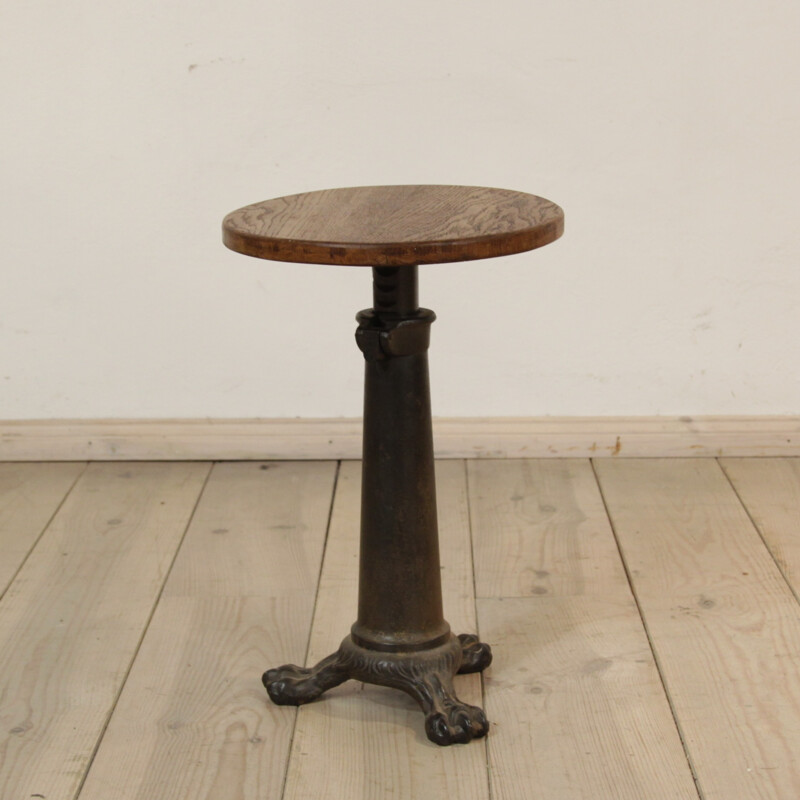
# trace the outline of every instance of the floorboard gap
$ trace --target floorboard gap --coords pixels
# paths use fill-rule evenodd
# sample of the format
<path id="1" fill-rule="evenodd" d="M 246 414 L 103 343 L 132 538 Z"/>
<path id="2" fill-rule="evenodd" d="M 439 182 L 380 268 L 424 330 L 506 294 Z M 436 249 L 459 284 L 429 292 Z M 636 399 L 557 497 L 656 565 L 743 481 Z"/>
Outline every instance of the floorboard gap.
<path id="1" fill-rule="evenodd" d="M 664 677 L 664 672 L 649 629 L 626 559 L 623 552 L 614 522 L 610 513 L 602 485 L 596 472 L 594 459 L 590 459 L 590 462 L 607 517 L 614 537 L 630 591 L 636 606 L 654 661 L 665 696 L 669 705 L 671 715 L 680 739 L 684 754 L 690 769 L 699 800 L 706 800 L 699 782 L 696 768 L 686 743 L 685 733 L 678 718 L 677 712 Z"/>

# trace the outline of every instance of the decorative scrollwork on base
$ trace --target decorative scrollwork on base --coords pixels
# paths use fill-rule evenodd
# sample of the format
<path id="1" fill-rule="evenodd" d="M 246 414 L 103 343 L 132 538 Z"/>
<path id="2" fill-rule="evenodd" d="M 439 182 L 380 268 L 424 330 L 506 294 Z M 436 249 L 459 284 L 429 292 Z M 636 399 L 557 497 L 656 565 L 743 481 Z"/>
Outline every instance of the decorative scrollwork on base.
<path id="1" fill-rule="evenodd" d="M 467 742 L 486 735 L 489 725 L 482 709 L 462 702 L 456 696 L 453 681 L 454 674 L 480 671 L 491 663 L 491 649 L 474 635 L 463 634 L 458 637 L 452 636 L 445 644 L 425 650 L 409 652 L 383 652 L 356 645 L 348 635 L 337 651 L 309 669 L 288 665 L 266 671 L 262 679 L 270 697 L 277 704 L 299 705 L 314 700 L 327 690 L 349 679 L 400 689 L 416 699 L 425 714 L 425 727 L 428 738 L 439 745 Z"/>

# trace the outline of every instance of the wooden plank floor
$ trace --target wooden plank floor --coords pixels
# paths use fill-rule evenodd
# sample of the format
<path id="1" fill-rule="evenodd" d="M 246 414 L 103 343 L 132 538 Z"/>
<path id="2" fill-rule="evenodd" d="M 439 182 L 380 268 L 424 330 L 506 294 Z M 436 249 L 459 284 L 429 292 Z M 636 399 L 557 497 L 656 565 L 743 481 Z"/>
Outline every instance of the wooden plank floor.
<path id="1" fill-rule="evenodd" d="M 495 663 L 482 675 L 457 676 L 457 690 L 467 702 L 484 704 L 493 726 L 486 740 L 440 749 L 425 739 L 421 714 L 403 693 L 349 682 L 302 709 L 272 706 L 259 682 L 262 669 L 289 661 L 312 663 L 336 648 L 355 615 L 360 466 L 358 462 L 0 464 L 0 798 L 12 800 L 289 800 L 460 797 L 476 800 L 795 800 L 800 789 L 800 458 L 603 459 L 442 461 L 437 469 L 445 612 L 456 632 L 478 631 L 494 647 Z"/>

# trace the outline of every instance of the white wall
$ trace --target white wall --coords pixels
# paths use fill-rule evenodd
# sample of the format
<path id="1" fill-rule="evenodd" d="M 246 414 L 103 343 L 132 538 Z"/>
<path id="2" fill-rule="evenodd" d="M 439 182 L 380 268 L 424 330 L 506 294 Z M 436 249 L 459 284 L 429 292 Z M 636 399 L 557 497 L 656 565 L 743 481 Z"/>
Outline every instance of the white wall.
<path id="1" fill-rule="evenodd" d="M 351 268 L 280 264 L 249 259 L 223 249 L 218 228 L 224 213 L 249 202 L 317 188 L 386 183 L 458 183 L 506 187 L 542 194 L 565 207 L 568 230 L 562 240 L 542 250 L 506 259 L 421 268 L 422 302 L 438 312 L 430 358 L 436 415 L 800 414 L 800 101 L 800 4 L 787 0 L 532 3 L 528 0 L 456 1 L 295 0 L 159 1 L 31 0 L 6 6 L 0 28 L 0 79 L 2 83 L 0 257 L 0 418 L 359 416 L 362 359 L 353 342 L 354 312 L 370 304 L 370 272 Z"/>

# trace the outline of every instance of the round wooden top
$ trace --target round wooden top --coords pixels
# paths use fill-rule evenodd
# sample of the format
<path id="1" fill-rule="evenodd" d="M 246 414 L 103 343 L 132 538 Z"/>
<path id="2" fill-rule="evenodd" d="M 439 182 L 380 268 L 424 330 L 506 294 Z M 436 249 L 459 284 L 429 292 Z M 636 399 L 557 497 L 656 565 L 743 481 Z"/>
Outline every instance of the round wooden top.
<path id="1" fill-rule="evenodd" d="M 529 194 L 501 189 L 461 186 L 409 185 L 347 188 L 310 192 L 260 202 L 232 212 L 223 221 L 223 242 L 232 250 L 255 257 L 281 261 L 362 266 L 381 266 L 453 262 L 514 254 L 546 245 L 562 235 L 564 218 L 561 208 L 548 200 Z"/>

